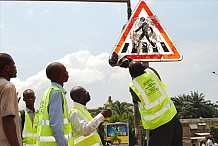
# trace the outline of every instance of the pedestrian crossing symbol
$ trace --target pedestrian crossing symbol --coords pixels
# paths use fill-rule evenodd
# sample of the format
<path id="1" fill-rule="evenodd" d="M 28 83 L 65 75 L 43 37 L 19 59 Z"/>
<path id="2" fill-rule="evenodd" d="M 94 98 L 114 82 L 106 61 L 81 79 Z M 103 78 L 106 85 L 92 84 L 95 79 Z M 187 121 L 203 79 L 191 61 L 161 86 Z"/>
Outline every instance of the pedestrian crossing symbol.
<path id="1" fill-rule="evenodd" d="M 124 56 L 133 60 L 138 61 L 154 61 L 158 62 L 163 61 L 178 61 L 182 60 L 182 56 L 179 51 L 176 47 L 159 21 L 147 4 L 144 0 L 141 0 L 138 4 L 136 8 L 128 22 L 125 26 L 117 43 L 112 53 L 112 54 L 116 54 L 121 58 Z"/>

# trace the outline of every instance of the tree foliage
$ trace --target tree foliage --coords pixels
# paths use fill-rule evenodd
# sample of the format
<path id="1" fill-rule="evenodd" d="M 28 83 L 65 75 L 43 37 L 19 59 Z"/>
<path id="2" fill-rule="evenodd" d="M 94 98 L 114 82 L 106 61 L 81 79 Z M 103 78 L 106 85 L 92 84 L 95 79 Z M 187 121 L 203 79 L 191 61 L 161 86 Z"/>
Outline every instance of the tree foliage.
<path id="1" fill-rule="evenodd" d="M 198 93 L 198 91 L 194 91 L 193 93 L 192 90 L 190 95 L 183 94 L 176 97 L 172 97 L 172 99 L 177 109 L 178 114 L 179 118 L 200 118 L 198 117 L 206 118 L 210 118 L 217 117 L 217 105 L 213 103 L 209 100 L 205 100 L 205 95 L 202 93 Z"/>

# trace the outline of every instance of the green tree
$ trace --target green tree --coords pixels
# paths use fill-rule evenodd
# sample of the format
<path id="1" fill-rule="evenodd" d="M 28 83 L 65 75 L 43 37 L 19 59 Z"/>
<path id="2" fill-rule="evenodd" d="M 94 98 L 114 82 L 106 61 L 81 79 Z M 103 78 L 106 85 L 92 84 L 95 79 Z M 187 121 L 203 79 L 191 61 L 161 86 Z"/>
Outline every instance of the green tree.
<path id="1" fill-rule="evenodd" d="M 191 96 L 190 101 L 191 99 L 191 106 L 193 107 L 193 111 L 192 109 L 194 115 L 192 116 L 195 118 L 201 117 L 206 118 L 212 118 L 214 115 L 214 109 L 213 105 L 210 100 L 206 100 L 204 99 L 205 95 L 202 93 L 199 94 L 198 92 L 191 92 Z"/>
<path id="2" fill-rule="evenodd" d="M 172 99 L 177 109 L 179 118 L 200 118 L 198 117 L 209 118 L 216 117 L 218 112 L 217 111 L 217 105 L 210 102 L 212 101 L 208 100 L 204 100 L 205 96 L 203 93 L 198 93 L 198 91 L 194 91 L 193 93 L 192 90 L 190 95 L 187 95 L 183 94 L 176 97 L 172 97 Z"/>
<path id="3" fill-rule="evenodd" d="M 133 105 L 129 103 L 125 102 L 121 102 L 117 101 L 112 104 L 113 105 L 112 107 L 113 115 L 109 122 L 113 122 L 111 123 L 118 122 L 126 122 L 130 120 L 127 118 L 131 117 L 129 116 L 133 114 Z"/>
<path id="4" fill-rule="evenodd" d="M 191 103 L 189 99 L 190 98 L 189 95 L 182 94 L 184 95 L 179 95 L 176 97 L 172 97 L 172 99 L 177 109 L 178 114 L 179 118 L 189 118 L 190 113 L 191 115 L 191 110 L 192 106 L 191 108 Z"/>
<path id="5" fill-rule="evenodd" d="M 103 107 L 99 107 L 96 109 L 88 109 L 88 110 L 92 116 L 93 117 L 94 117 L 100 113 L 101 111 L 102 109 L 103 111 Z"/>

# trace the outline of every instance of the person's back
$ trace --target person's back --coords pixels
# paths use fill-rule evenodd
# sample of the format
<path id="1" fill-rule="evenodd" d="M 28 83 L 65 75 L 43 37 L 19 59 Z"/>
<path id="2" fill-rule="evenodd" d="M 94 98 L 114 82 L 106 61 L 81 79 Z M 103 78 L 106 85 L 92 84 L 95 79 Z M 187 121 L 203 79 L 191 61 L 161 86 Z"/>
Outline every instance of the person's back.
<path id="1" fill-rule="evenodd" d="M 10 81 L 11 78 L 16 77 L 17 70 L 14 62 L 12 58 L 9 54 L 4 53 L 0 53 L 0 118 L 1 116 L 0 125 L 0 146 L 21 146 L 22 143 L 20 134 L 18 108 L 18 100 L 16 90 L 14 85 Z"/>
<path id="2" fill-rule="evenodd" d="M 152 68 L 144 66 L 141 62 L 136 62 L 134 61 L 129 64 L 129 72 L 132 78 L 132 80 L 129 85 L 130 92 L 133 98 L 133 101 L 139 104 L 139 109 L 141 116 L 142 124 L 143 128 L 150 131 L 150 137 L 149 146 L 157 146 L 161 145 L 168 146 L 182 146 L 182 128 L 181 124 L 179 120 L 176 116 L 177 111 L 173 103 L 167 93 L 166 87 L 160 79 L 159 75 L 158 75 L 157 71 Z"/>

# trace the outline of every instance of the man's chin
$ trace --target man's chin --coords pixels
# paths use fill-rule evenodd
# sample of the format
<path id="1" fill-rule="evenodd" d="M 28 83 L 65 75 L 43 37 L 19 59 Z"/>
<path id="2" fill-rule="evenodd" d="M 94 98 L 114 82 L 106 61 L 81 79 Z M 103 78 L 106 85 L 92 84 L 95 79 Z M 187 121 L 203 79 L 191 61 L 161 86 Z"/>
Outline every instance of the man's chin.
<path id="1" fill-rule="evenodd" d="M 16 73 L 15 75 L 10 78 L 16 78 L 17 77 Z"/>

